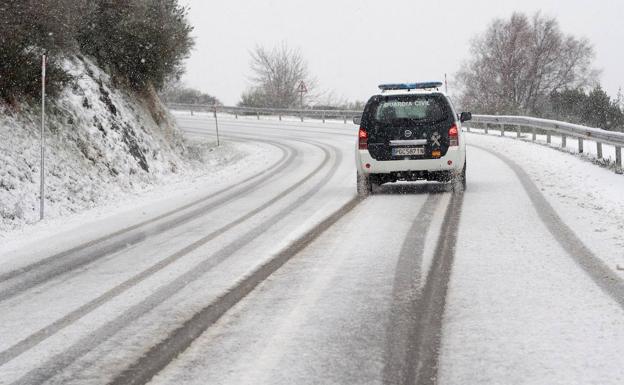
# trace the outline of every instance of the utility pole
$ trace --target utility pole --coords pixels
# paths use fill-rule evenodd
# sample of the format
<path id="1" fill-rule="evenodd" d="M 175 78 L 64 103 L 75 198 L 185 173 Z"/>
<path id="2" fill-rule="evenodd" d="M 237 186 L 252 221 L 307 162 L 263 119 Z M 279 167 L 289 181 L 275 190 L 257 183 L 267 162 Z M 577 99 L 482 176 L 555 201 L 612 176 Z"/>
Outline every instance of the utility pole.
<path id="1" fill-rule="evenodd" d="M 45 124 L 45 94 L 46 72 L 46 56 L 45 53 L 42 57 L 42 66 L 41 81 L 42 85 L 41 92 L 41 121 L 40 144 L 41 148 L 40 163 L 40 220 L 44 219 L 45 186 L 45 136 L 44 132 Z"/>

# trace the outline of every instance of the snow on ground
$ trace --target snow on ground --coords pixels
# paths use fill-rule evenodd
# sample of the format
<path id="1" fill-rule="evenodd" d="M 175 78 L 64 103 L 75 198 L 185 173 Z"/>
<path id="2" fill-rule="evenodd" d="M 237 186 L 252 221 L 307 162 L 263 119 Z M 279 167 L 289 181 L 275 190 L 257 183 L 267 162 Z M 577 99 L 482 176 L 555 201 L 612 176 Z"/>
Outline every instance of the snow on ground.
<path id="1" fill-rule="evenodd" d="M 572 155 L 543 146 L 510 139 L 468 134 L 468 187 L 462 214 L 455 263 L 449 288 L 440 365 L 439 384 L 490 383 L 572 384 L 577 383 L 620 384 L 624 379 L 624 372 L 618 360 L 624 353 L 624 311 L 597 287 L 551 236 L 511 168 L 476 145 L 503 154 L 523 167 L 566 224 L 615 271 L 617 263 L 624 264 L 624 201 L 624 177 Z M 158 180 L 115 195 L 104 206 L 51 220 L 8 233 L 0 241 L 0 265 L 5 272 L 75 244 L 150 218 L 242 180 L 280 159 L 280 151 L 268 144 L 233 141 L 232 136 L 260 135 L 299 147 L 300 157 L 283 176 L 238 200 L 224 205 L 209 216 L 204 216 L 103 259 L 78 275 L 62 276 L 12 302 L 12 319 L 26 335 L 153 263 L 277 195 L 318 164 L 322 152 L 307 140 L 338 147 L 342 160 L 324 186 L 295 210 L 290 207 L 327 176 L 324 171 L 261 213 L 214 239 L 67 328 L 11 363 L 18 374 L 86 336 L 96 328 L 123 314 L 168 283 L 196 274 L 195 279 L 170 296 L 162 295 L 162 303 L 153 312 L 135 321 L 81 359 L 62 376 L 79 383 L 104 381 L 103 375 L 138 358 L 153 340 L 167 333 L 219 295 L 354 195 L 351 124 L 308 122 L 304 124 L 237 122 L 224 116 L 225 145 L 207 152 L 203 168 L 184 170 Z M 427 189 L 413 195 L 393 194 L 391 185 L 381 195 L 370 197 L 250 295 L 153 381 L 240 382 L 241 376 L 250 380 L 263 379 L 268 383 L 318 382 L 319 377 L 338 384 L 348 377 L 367 382 L 379 374 L 387 343 L 384 338 L 398 253 Z M 435 209 L 423 250 L 423 275 L 428 269 L 448 198 L 444 193 Z M 209 115 L 183 119 L 188 133 L 208 143 L 213 128 Z M 207 255 L 218 256 L 231 248 L 229 257 L 208 271 L 197 270 Z M 4 322 L 4 335 L 17 339 L 10 323 Z M 372 239 L 366 230 L 372 224 L 381 228 Z M 25 314 L 37 314 L 22 322 L 20 310 L 30 308 Z"/>
<path id="2" fill-rule="evenodd" d="M 221 204 L 208 214 L 196 218 L 97 261 L 78 273 L 55 278 L 33 290 L 11 299 L 2 315 L 3 343 L 8 345 L 49 324 L 68 312 L 135 275 L 221 229 L 269 202 L 292 187 L 296 188 L 264 209 L 211 240 L 184 254 L 174 263 L 155 273 L 83 317 L 3 367 L 3 381 L 9 382 L 71 345 L 84 341 L 95 348 L 92 352 L 80 357 L 77 363 L 59 376 L 58 383 L 104 383 L 117 373 L 115 368 L 122 368 L 143 354 L 145 349 L 204 307 L 254 269 L 274 256 L 285 243 L 306 231 L 354 196 L 353 163 L 337 152 L 314 178 L 302 183 L 301 179 L 320 165 L 326 154 L 322 149 L 328 146 L 340 146 L 340 150 L 351 151 L 352 141 L 342 143 L 334 138 L 318 138 L 326 145 L 319 149 L 313 140 L 292 140 L 292 135 L 282 134 L 283 145 L 292 145 L 299 154 L 284 170 L 260 186 L 234 200 Z M 164 302 L 151 312 L 123 327 L 113 328 L 114 336 L 107 341 L 98 341 L 94 331 L 118 317 L 129 317 L 141 307 L 146 297 L 157 297 Z M 242 163 L 250 163 L 248 168 L 253 169 L 251 154 Z M 280 157 L 280 151 L 271 150 L 270 155 Z M 35 314 L 23 322 L 22 314 Z M 179 286 L 179 291 L 171 291 L 172 283 Z M 264 168 L 272 159 L 258 163 Z M 249 134 L 259 129 L 251 126 Z M 235 173 L 232 179 L 243 177 Z M 323 186 L 317 191 L 314 186 Z"/>
<path id="3" fill-rule="evenodd" d="M 624 352 L 624 309 L 597 286 L 556 241 L 541 219 L 519 180 L 509 167 L 495 156 L 472 145 L 469 149 L 468 186 L 462 212 L 454 265 L 450 281 L 443 327 L 438 383 L 442 385 L 459 384 L 621 384 L 624 380 L 624 367 L 620 364 Z M 532 144 L 490 137 L 469 135 L 469 142 L 505 154 L 523 167 L 562 217 L 598 256 L 613 263 L 621 250 L 621 217 L 622 202 L 617 200 L 624 178 L 573 156 Z M 597 237 L 604 237 L 605 244 L 600 244 Z M 595 231 L 604 228 L 609 235 Z"/>
<path id="4" fill-rule="evenodd" d="M 382 383 L 382 374 L 387 345 L 388 321 L 396 304 L 393 297 L 396 270 L 403 243 L 421 207 L 426 203 L 427 194 L 404 195 L 396 192 L 374 196 L 366 200 L 268 279 L 199 338 L 183 353 L 149 383 L 153 385 L 178 383 L 195 384 L 369 384 Z M 417 279 L 421 269 L 405 274 L 410 279 Z M 374 234 L 364 229 L 379 228 Z"/>
<path id="5" fill-rule="evenodd" d="M 503 154 L 518 163 L 529 175 L 567 225 L 571 227 L 589 248 L 608 263 L 613 270 L 617 270 L 617 265 L 624 267 L 624 176 L 616 174 L 611 170 L 597 166 L 577 156 L 539 145 L 511 139 L 482 135 L 468 135 L 469 144 L 481 145 Z M 624 278 L 624 271 L 620 272 Z"/>
<path id="6" fill-rule="evenodd" d="M 255 143 L 244 143 L 225 140 L 220 147 L 212 147 L 205 156 L 204 167 L 172 175 L 165 181 L 157 185 L 150 185 L 129 192 L 116 194 L 96 207 L 73 214 L 52 218 L 3 233 L 0 239 L 0 261 L 4 271 L 14 268 L 85 242 L 152 218 L 196 200 L 251 176 L 264 169 L 266 164 L 273 164 L 279 160 L 280 152 L 270 145 Z"/>
<path id="7" fill-rule="evenodd" d="M 583 153 L 579 154 L 579 142 L 577 138 L 568 137 L 566 141 L 566 146 L 562 148 L 562 137 L 559 135 L 551 135 L 551 142 L 547 143 L 547 136 L 544 134 L 537 134 L 535 143 L 570 154 L 575 154 L 583 159 L 602 165 L 614 168 L 616 156 L 615 153 L 615 147 L 607 144 L 602 145 L 603 156 L 602 160 L 597 158 L 597 145 L 595 141 L 583 140 Z M 532 133 L 525 130 L 520 135 L 520 141 L 532 142 Z M 505 130 L 504 134 L 504 138 L 510 138 L 517 139 L 518 135 L 516 131 Z M 488 129 L 488 135 L 496 137 L 501 137 L 501 131 L 496 129 Z M 471 128 L 471 133 L 485 134 L 485 130 L 480 128 Z"/>
<path id="8" fill-rule="evenodd" d="M 153 185 L 169 181 L 171 177 L 201 166 L 201 159 L 192 159 L 198 151 L 187 151 L 180 134 L 153 92 L 138 95 L 115 87 L 109 76 L 86 58 L 67 57 L 62 66 L 74 78 L 54 101 L 49 100 L 46 109 L 46 218 L 58 218 L 116 200 L 125 195 L 148 189 Z M 0 237 L 6 238 L 7 232 L 39 220 L 40 126 L 40 107 L 36 103 L 32 106 L 22 105 L 18 111 L 0 106 Z"/>

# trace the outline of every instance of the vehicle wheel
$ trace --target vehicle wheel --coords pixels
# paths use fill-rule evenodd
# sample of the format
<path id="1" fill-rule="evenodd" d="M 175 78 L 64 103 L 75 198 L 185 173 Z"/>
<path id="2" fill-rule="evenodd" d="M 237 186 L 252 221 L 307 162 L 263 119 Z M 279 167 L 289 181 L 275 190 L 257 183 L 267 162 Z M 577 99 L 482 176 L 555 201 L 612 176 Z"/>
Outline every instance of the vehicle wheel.
<path id="1" fill-rule="evenodd" d="M 462 191 L 462 192 L 466 190 L 467 183 L 466 172 L 466 163 L 463 168 L 461 173 L 453 178 L 452 182 L 453 190 L 456 191 Z"/>
<path id="2" fill-rule="evenodd" d="M 360 197 L 365 197 L 369 195 L 372 191 L 372 184 L 369 175 L 368 175 L 357 173 L 357 192 Z"/>
<path id="3" fill-rule="evenodd" d="M 381 190 L 381 184 L 375 181 L 371 181 L 371 194 L 376 194 L 380 192 Z"/>

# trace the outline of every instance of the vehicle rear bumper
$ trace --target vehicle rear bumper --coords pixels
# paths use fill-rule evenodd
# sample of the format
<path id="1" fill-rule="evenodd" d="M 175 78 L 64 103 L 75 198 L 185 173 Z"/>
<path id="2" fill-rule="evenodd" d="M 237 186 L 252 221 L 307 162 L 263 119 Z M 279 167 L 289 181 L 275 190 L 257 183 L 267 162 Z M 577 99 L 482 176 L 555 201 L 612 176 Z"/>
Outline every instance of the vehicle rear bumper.
<path id="1" fill-rule="evenodd" d="M 358 171 L 364 174 L 388 174 L 396 172 L 422 171 L 435 172 L 447 171 L 448 172 L 461 172 L 465 163 L 465 149 L 460 147 L 451 147 L 447 152 L 445 156 L 437 159 L 403 160 L 398 160 L 378 161 L 372 158 L 368 150 L 356 150 L 356 160 Z"/>

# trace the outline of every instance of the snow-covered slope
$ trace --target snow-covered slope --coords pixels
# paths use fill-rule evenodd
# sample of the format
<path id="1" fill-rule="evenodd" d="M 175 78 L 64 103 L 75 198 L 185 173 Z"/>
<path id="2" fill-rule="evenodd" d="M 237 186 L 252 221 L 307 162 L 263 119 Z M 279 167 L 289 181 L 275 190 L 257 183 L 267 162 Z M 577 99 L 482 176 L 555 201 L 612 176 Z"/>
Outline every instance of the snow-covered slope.
<path id="1" fill-rule="evenodd" d="M 154 93 L 139 95 L 133 94 L 114 84 L 109 76 L 88 59 L 80 57 L 68 57 L 63 66 L 75 78 L 47 109 L 46 144 L 46 217 L 56 217 L 88 208 L 115 198 L 122 194 L 164 181 L 171 176 L 188 170 L 193 163 L 175 125 Z M 40 110 L 37 106 L 23 107 L 18 112 L 0 104 L 0 233 L 37 220 L 38 214 L 40 148 L 39 143 Z"/>

